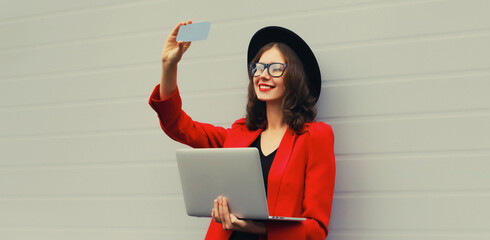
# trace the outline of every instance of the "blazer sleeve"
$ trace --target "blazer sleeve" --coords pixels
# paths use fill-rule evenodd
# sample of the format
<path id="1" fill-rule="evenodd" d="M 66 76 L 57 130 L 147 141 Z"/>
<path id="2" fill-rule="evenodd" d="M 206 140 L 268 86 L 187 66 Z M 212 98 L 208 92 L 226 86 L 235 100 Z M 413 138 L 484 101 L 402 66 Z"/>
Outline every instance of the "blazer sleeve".
<path id="1" fill-rule="evenodd" d="M 172 95 L 165 99 L 160 99 L 160 95 L 159 91 L 160 85 L 157 85 L 154 89 L 150 97 L 149 102 L 150 106 L 155 110 L 159 118 L 162 130 L 172 139 L 195 148 L 211 148 L 222 147 L 227 135 L 227 131 L 225 128 L 214 126 L 210 124 L 202 123 L 192 120 L 182 109 L 182 103 L 178 88 L 176 89 Z"/>
<path id="2" fill-rule="evenodd" d="M 308 220 L 302 222 L 290 223 L 271 222 L 267 224 L 268 236 L 268 240 L 285 239 L 296 239 L 323 240 L 327 237 L 335 182 L 335 174 L 334 137 L 333 132 L 330 126 L 324 123 L 315 123 L 310 125 L 309 130 L 306 134 L 310 134 L 307 149 L 305 149 L 307 158 L 306 160 L 305 179 L 304 198 L 302 203 L 303 215 Z"/>

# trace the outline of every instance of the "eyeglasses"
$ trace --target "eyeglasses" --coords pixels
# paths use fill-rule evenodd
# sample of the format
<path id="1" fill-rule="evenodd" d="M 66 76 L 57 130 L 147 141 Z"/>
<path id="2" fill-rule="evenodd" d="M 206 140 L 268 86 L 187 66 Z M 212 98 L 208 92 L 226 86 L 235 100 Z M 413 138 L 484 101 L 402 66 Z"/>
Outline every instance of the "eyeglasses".
<path id="1" fill-rule="evenodd" d="M 261 75 L 265 70 L 267 67 L 267 71 L 270 76 L 275 77 L 280 77 L 283 75 L 284 71 L 286 68 L 287 64 L 281 63 L 271 63 L 267 64 L 258 62 L 254 63 L 251 63 L 249 67 L 250 74 L 255 77 L 257 77 Z"/>

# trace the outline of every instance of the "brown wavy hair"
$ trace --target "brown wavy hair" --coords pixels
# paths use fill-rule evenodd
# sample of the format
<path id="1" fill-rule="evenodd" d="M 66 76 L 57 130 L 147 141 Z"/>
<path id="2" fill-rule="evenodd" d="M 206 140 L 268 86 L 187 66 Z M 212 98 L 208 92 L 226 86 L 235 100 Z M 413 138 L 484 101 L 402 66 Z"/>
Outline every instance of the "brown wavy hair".
<path id="1" fill-rule="evenodd" d="M 315 105 L 315 98 L 310 93 L 306 81 L 306 75 L 302 63 L 297 55 L 290 47 L 283 43 L 277 43 L 273 42 L 262 47 L 251 62 L 258 62 L 262 54 L 269 49 L 276 48 L 281 52 L 287 65 L 284 75 L 285 92 L 282 104 L 284 119 L 289 128 L 297 134 L 303 133 L 305 123 L 313 122 L 317 113 Z M 258 99 L 254 88 L 253 77 L 248 70 L 249 75 L 248 96 L 248 101 L 246 109 L 246 125 L 249 130 L 256 130 L 260 128 L 265 129 L 267 124 L 266 107 L 266 103 Z"/>

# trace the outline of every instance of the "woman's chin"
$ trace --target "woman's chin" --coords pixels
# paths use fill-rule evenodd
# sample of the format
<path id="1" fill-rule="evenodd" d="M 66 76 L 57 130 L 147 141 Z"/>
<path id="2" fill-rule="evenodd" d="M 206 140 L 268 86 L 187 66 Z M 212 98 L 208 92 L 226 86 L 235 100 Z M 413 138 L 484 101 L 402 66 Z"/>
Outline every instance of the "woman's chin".
<path id="1" fill-rule="evenodd" d="M 258 100 L 264 102 L 268 104 L 275 103 L 281 103 L 282 101 L 282 99 L 278 98 L 272 98 L 262 97 L 258 97 Z"/>

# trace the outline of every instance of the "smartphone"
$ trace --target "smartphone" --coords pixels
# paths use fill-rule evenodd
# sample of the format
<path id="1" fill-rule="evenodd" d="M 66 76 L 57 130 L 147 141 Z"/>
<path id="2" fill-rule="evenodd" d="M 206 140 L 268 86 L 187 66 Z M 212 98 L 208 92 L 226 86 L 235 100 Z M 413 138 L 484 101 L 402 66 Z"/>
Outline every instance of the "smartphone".
<path id="1" fill-rule="evenodd" d="M 180 26 L 178 34 L 176 40 L 179 41 L 187 42 L 194 41 L 203 40 L 207 39 L 210 29 L 211 22 L 200 22 L 200 23 L 196 23 L 184 25 Z"/>

